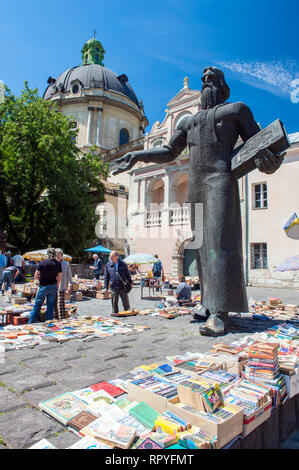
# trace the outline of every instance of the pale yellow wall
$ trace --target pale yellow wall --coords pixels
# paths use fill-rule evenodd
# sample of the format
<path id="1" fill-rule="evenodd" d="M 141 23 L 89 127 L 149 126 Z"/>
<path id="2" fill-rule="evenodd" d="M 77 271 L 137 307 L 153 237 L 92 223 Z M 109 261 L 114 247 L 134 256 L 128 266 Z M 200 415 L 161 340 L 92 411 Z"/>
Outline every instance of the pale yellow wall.
<path id="1" fill-rule="evenodd" d="M 130 141 L 135 140 L 139 137 L 139 121 L 137 117 L 126 111 L 109 105 L 105 105 L 103 109 L 102 120 L 102 131 L 101 135 L 102 141 L 102 146 L 104 149 L 108 149 L 116 147 L 119 145 L 119 133 L 121 128 L 125 128 L 129 131 Z"/>
<path id="2" fill-rule="evenodd" d="M 284 162 L 278 171 L 272 175 L 267 175 L 256 170 L 250 173 L 248 177 L 249 189 L 249 242 L 252 243 L 256 242 L 267 243 L 268 253 L 268 271 L 273 275 L 273 268 L 288 257 L 299 254 L 299 240 L 295 240 L 288 238 L 283 229 L 285 224 L 294 212 L 299 213 L 299 148 L 294 150 L 289 150 Z M 268 202 L 268 209 L 253 209 L 253 185 L 257 183 L 262 183 L 267 182 Z M 266 276 L 265 270 L 250 270 L 251 277 Z"/>

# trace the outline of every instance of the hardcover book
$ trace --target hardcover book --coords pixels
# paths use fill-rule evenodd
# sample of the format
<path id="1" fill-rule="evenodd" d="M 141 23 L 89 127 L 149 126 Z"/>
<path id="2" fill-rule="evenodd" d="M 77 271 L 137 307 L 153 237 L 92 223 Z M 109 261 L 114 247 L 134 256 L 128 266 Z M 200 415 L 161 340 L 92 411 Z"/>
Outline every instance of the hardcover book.
<path id="1" fill-rule="evenodd" d="M 155 427 L 155 422 L 159 415 L 160 415 L 155 409 L 148 405 L 144 402 L 142 402 L 137 405 L 129 410 L 129 414 L 134 417 L 142 424 L 146 427 L 150 429 L 154 429 Z"/>
<path id="2" fill-rule="evenodd" d="M 89 424 L 97 419 L 97 417 L 87 411 L 83 411 L 69 421 L 68 422 L 68 426 L 74 429 L 79 432 L 81 429 L 89 425 Z"/>
<path id="3" fill-rule="evenodd" d="M 83 411 L 86 411 L 87 404 L 76 397 L 71 393 L 68 392 L 48 400 L 40 403 L 39 407 L 48 414 L 60 422 L 65 425 L 73 418 Z"/>
<path id="4" fill-rule="evenodd" d="M 107 443 L 124 449 L 129 448 L 133 441 L 136 436 L 136 432 L 134 428 L 121 423 L 116 419 L 111 418 L 108 416 L 98 418 L 92 423 L 82 430 L 84 435 L 99 439 Z"/>
<path id="5" fill-rule="evenodd" d="M 112 446 L 109 445 L 99 441 L 90 437 L 84 437 L 74 444 L 71 446 L 67 448 L 70 449 L 112 449 Z"/>
<path id="6" fill-rule="evenodd" d="M 89 387 L 93 390 L 91 391 L 96 391 L 103 390 L 105 391 L 114 398 L 126 393 L 124 390 L 106 381 L 104 381 L 95 384 Z"/>

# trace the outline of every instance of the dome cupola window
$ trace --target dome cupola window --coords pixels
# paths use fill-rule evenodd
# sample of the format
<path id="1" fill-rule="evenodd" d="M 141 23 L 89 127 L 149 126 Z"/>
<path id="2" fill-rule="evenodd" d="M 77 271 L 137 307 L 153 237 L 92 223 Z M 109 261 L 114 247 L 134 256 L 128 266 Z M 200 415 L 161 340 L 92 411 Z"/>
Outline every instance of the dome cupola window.
<path id="1" fill-rule="evenodd" d="M 129 142 L 129 133 L 127 129 L 126 128 L 122 128 L 120 131 L 119 138 L 119 146 L 121 146 Z"/>

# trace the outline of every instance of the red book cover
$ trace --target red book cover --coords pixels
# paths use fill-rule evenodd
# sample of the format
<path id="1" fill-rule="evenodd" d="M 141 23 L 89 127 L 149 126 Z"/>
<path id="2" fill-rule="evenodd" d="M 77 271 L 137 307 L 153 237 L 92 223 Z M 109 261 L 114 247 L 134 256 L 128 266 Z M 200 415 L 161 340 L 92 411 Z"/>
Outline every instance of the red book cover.
<path id="1" fill-rule="evenodd" d="M 106 381 L 102 381 L 91 386 L 90 387 L 93 391 L 97 391 L 102 390 L 106 391 L 109 395 L 113 397 L 117 397 L 127 392 L 124 391 L 124 390 Z"/>

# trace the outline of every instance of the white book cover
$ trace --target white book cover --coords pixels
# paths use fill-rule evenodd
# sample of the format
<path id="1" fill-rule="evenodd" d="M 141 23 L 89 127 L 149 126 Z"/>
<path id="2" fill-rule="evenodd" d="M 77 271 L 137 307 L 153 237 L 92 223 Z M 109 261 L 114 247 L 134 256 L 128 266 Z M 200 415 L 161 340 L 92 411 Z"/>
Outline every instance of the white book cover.
<path id="1" fill-rule="evenodd" d="M 29 448 L 30 449 L 55 449 L 57 448 L 46 439 L 44 439 L 46 438 L 42 439 L 38 442 Z"/>
<path id="2" fill-rule="evenodd" d="M 104 443 L 90 437 L 84 437 L 74 444 L 71 446 L 67 448 L 70 449 L 112 449 L 112 447 L 107 444 Z"/>

